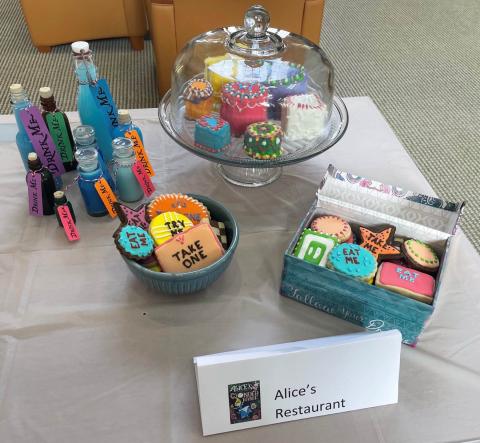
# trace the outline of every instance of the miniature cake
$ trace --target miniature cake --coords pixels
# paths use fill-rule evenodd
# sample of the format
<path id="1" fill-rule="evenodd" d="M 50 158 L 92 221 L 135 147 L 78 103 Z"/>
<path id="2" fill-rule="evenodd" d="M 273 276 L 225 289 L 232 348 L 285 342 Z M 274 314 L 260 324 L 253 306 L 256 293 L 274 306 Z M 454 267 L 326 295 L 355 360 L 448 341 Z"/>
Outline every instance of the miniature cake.
<path id="1" fill-rule="evenodd" d="M 294 95 L 284 98 L 281 103 L 281 115 L 282 127 L 287 138 L 293 142 L 301 140 L 312 140 L 324 135 L 327 129 L 328 117 L 327 108 L 318 95 L 313 93 L 309 94 Z"/>
<path id="2" fill-rule="evenodd" d="M 282 131 L 280 126 L 272 122 L 264 121 L 263 122 L 253 123 L 248 126 L 244 138 L 244 151 L 251 157 L 259 159 L 274 159 L 279 157 L 282 151 L 281 147 L 282 135 Z"/>
<path id="3" fill-rule="evenodd" d="M 428 304 L 432 303 L 435 290 L 435 280 L 432 276 L 425 273 L 389 262 L 385 262 L 380 265 L 375 281 L 375 285 Z"/>
<path id="4" fill-rule="evenodd" d="M 372 283 L 377 269 L 377 263 L 372 253 L 356 244 L 342 243 L 334 248 L 328 256 L 327 264 L 327 268 L 331 269 L 359 280 L 368 283 Z"/>
<path id="5" fill-rule="evenodd" d="M 194 138 L 196 146 L 209 151 L 216 152 L 221 150 L 230 144 L 230 127 L 229 123 L 221 118 L 211 115 L 204 115 L 197 120 L 195 124 Z"/>
<path id="6" fill-rule="evenodd" d="M 302 234 L 294 250 L 294 255 L 300 259 L 312 264 L 320 266 L 325 266 L 327 262 L 327 258 L 331 250 L 336 246 L 338 242 L 337 238 L 308 229 L 305 229 Z"/>
<path id="7" fill-rule="evenodd" d="M 211 84 L 207 80 L 201 79 L 193 79 L 188 82 L 183 95 L 185 106 L 185 117 L 188 119 L 194 120 L 202 116 L 211 112 L 213 105 L 213 89 Z"/>
<path id="8" fill-rule="evenodd" d="M 230 123 L 231 131 L 234 136 L 240 136 L 244 133 L 247 126 L 252 123 L 267 120 L 268 92 L 266 88 L 258 83 L 250 83 L 232 82 L 224 85 L 222 89 L 220 116 Z"/>

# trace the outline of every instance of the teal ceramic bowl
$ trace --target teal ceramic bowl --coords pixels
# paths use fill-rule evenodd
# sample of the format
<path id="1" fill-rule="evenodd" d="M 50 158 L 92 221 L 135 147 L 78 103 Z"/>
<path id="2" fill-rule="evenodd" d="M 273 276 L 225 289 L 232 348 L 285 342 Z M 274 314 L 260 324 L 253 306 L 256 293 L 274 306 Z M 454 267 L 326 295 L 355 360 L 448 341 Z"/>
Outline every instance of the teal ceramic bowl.
<path id="1" fill-rule="evenodd" d="M 178 295 L 191 293 L 200 291 L 206 288 L 219 278 L 229 265 L 232 259 L 239 240 L 239 231 L 237 223 L 231 212 L 226 209 L 223 205 L 208 197 L 194 194 L 187 194 L 201 202 L 209 209 L 212 219 L 218 221 L 222 221 L 225 225 L 229 246 L 224 255 L 216 262 L 202 269 L 190 272 L 182 273 L 174 273 L 156 272 L 148 269 L 140 265 L 136 262 L 121 255 L 131 272 L 139 279 L 151 288 L 159 292 Z"/>

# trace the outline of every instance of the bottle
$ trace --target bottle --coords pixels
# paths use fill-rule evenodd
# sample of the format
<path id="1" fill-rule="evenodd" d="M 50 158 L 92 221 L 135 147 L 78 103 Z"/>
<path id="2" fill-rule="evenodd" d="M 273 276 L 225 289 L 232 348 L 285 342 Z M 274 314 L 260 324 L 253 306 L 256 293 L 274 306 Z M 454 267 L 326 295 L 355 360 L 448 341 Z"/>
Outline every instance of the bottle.
<path id="1" fill-rule="evenodd" d="M 62 191 L 57 191 L 53 194 L 54 196 L 54 200 L 55 212 L 58 223 L 60 227 L 63 227 L 63 225 L 57 211 L 57 207 L 63 205 L 67 205 L 68 207 L 74 223 L 76 223 L 76 219 L 74 211 L 71 202 L 67 200 L 65 193 Z"/>
<path id="2" fill-rule="evenodd" d="M 135 124 L 132 121 L 129 111 L 124 109 L 118 109 L 118 121 L 119 125 L 115 130 L 116 137 L 125 137 L 125 133 L 134 130 L 136 130 L 143 144 L 143 135 L 141 129 Z"/>
<path id="3" fill-rule="evenodd" d="M 77 169 L 79 173 L 79 177 L 78 184 L 86 207 L 87 213 L 91 216 L 98 217 L 107 215 L 108 212 L 105 206 L 95 188 L 95 184 L 99 179 L 103 177 L 103 173 L 99 166 L 97 150 L 93 148 L 84 148 L 75 152 L 75 157 L 78 163 Z"/>
<path id="4" fill-rule="evenodd" d="M 20 118 L 20 111 L 29 107 L 33 105 L 32 104 L 23 88 L 21 84 L 13 84 L 10 86 L 10 90 L 12 109 L 17 123 L 18 131 L 16 135 L 16 143 L 26 171 L 29 171 L 28 157 L 29 153 L 34 152 L 34 149 Z"/>
<path id="5" fill-rule="evenodd" d="M 112 140 L 113 160 L 113 174 L 115 179 L 118 198 L 126 202 L 135 202 L 142 199 L 144 196 L 143 190 L 131 168 L 137 160 L 133 148 L 133 141 L 127 138 L 119 137 Z"/>
<path id="6" fill-rule="evenodd" d="M 89 87 L 98 81 L 97 69 L 93 61 L 92 53 L 87 42 L 81 41 L 72 43 L 71 47 L 73 52 L 75 67 L 75 73 L 79 84 L 77 98 L 77 106 L 81 121 L 83 125 L 89 125 L 94 127 L 96 135 L 97 143 L 105 161 L 109 162 L 112 158 L 112 150 L 111 146 L 112 140 L 112 135 L 101 111 L 98 107 Z"/>
<path id="7" fill-rule="evenodd" d="M 95 131 L 93 127 L 88 125 L 80 125 L 73 130 L 73 134 L 75 141 L 76 146 L 76 150 L 81 150 L 87 148 L 92 148 L 96 150 L 98 154 L 98 161 L 101 169 L 105 178 L 113 191 L 115 188 L 115 186 L 109 170 L 102 153 L 98 148 L 97 142 L 95 138 Z"/>
<path id="8" fill-rule="evenodd" d="M 58 109 L 51 88 L 47 87 L 41 87 L 39 90 L 40 102 L 43 109 L 42 116 L 55 143 L 57 150 L 60 155 L 66 171 L 71 171 L 76 169 L 77 163 L 74 157 L 74 143 L 70 126 L 69 121 L 65 113 Z"/>
<path id="9" fill-rule="evenodd" d="M 51 173 L 47 168 L 42 166 L 42 164 L 40 160 L 35 152 L 30 152 L 27 157 L 28 161 L 28 168 L 29 172 L 35 173 L 41 175 L 42 199 L 43 215 L 53 215 L 55 211 L 54 210 L 54 192 L 56 191 L 55 182 L 53 177 Z"/>

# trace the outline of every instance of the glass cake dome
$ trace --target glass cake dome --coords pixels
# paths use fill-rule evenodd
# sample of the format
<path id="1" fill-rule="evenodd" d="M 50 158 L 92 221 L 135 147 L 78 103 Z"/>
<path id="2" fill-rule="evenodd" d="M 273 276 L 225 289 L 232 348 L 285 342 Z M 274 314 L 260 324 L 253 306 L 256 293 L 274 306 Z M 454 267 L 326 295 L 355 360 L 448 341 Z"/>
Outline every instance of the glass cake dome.
<path id="1" fill-rule="evenodd" d="M 324 152 L 340 139 L 347 127 L 348 115 L 342 100 L 334 96 L 334 72 L 332 64 L 318 46 L 301 36 L 269 26 L 270 16 L 262 6 L 256 5 L 248 9 L 244 18 L 244 27 L 227 27 L 204 33 L 191 40 L 178 55 L 172 71 L 172 87 L 163 98 L 159 108 L 159 118 L 164 128 L 171 137 L 185 148 L 198 155 L 218 163 L 222 174 L 228 181 L 245 186 L 257 186 L 269 183 L 280 175 L 282 166 L 302 161 Z"/>

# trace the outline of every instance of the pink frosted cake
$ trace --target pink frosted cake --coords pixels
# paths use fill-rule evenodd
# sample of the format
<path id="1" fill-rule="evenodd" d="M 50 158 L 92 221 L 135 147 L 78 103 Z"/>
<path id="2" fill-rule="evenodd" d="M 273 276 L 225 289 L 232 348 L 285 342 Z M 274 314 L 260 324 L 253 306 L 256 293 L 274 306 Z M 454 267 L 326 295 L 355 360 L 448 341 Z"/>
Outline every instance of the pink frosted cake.
<path id="1" fill-rule="evenodd" d="M 259 83 L 229 82 L 222 87 L 220 117 L 230 123 L 231 131 L 232 135 L 237 137 L 242 136 L 249 124 L 267 120 L 268 96 L 268 92 L 267 88 Z"/>

